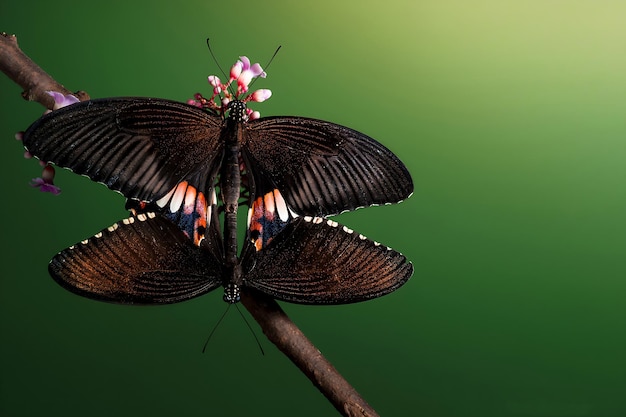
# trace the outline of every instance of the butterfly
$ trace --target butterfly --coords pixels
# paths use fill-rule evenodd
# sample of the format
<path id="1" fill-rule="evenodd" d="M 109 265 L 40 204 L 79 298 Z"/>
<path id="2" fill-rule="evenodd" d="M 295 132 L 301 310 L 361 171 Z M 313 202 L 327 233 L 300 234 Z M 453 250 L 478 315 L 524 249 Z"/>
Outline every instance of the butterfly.
<path id="1" fill-rule="evenodd" d="M 24 132 L 23 144 L 32 155 L 88 177 L 126 196 L 134 215 L 57 255 L 49 265 L 50 274 L 67 289 L 96 299 L 132 303 L 178 302 L 224 285 L 226 302 L 238 302 L 242 286 L 257 289 L 285 301 L 312 304 L 337 304 L 359 301 L 392 292 L 412 275 L 412 264 L 400 253 L 384 247 L 324 217 L 372 205 L 396 203 L 409 197 L 413 190 L 412 178 L 404 165 L 389 149 L 361 132 L 329 122 L 301 117 L 283 116 L 252 119 L 246 99 L 239 87 L 236 95 L 211 108 L 154 98 L 108 98 L 76 103 L 45 115 Z M 249 205 L 248 226 L 241 258 L 238 254 L 237 222 L 243 187 L 245 204 Z M 220 230 L 218 211 L 223 212 L 223 235 Z M 251 66 L 244 64 L 242 74 Z"/>

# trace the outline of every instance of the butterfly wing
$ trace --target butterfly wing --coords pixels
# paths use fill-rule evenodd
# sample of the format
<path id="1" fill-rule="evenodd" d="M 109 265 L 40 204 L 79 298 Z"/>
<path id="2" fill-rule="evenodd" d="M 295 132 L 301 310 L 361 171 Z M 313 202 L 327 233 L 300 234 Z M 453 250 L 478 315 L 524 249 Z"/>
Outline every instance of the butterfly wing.
<path id="1" fill-rule="evenodd" d="M 268 117 L 249 122 L 244 132 L 244 156 L 256 183 L 266 183 L 268 187 L 256 191 L 256 196 L 263 195 L 273 188 L 278 188 L 291 208 L 300 215 L 327 216 L 366 206 L 399 202 L 408 197 L 413 191 L 412 179 L 404 164 L 388 149 L 373 139 L 352 129 L 324 121 L 299 117 Z"/>
<path id="2" fill-rule="evenodd" d="M 151 201 L 161 197 L 170 191 L 188 175 L 197 175 L 197 171 L 216 171 L 214 165 L 220 163 L 223 142 L 220 138 L 223 120 L 193 106 L 169 100 L 148 98 L 108 98 L 77 103 L 52 112 L 39 119 L 24 134 L 23 143 L 27 150 L 38 158 L 87 176 L 121 193 L 128 198 Z M 205 184 L 193 184 L 200 187 Z"/>
<path id="3" fill-rule="evenodd" d="M 162 304 L 180 302 L 206 293 L 221 285 L 224 272 L 221 261 L 213 256 L 210 251 L 202 250 L 195 246 L 175 224 L 160 215 L 152 213 L 142 213 L 119 222 L 92 237 L 61 252 L 52 259 L 49 265 L 49 273 L 64 288 L 79 295 L 102 301 L 130 304 Z"/>
<path id="4" fill-rule="evenodd" d="M 413 273 L 413 267 L 402 254 L 368 239 L 333 221 L 320 218 L 301 217 L 292 221 L 261 250 L 256 252 L 250 243 L 243 262 L 245 285 L 284 301 L 305 304 L 342 304 L 362 301 L 382 296 L 395 290 L 404 284 Z"/>

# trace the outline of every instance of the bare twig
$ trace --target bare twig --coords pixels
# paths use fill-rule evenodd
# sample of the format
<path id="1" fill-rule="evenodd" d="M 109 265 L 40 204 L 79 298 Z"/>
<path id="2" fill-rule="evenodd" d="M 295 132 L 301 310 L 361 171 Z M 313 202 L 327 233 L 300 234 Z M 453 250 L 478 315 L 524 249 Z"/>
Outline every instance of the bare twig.
<path id="1" fill-rule="evenodd" d="M 258 292 L 242 293 L 242 302 L 262 328 L 264 333 L 313 383 L 328 399 L 342 415 L 354 417 L 359 416 L 374 416 L 378 415 L 310 341 L 290 319 L 274 299 Z"/>
<path id="2" fill-rule="evenodd" d="M 55 91 L 63 93 L 65 95 L 72 93 L 62 85 L 58 83 L 21 51 L 18 45 L 16 36 L 7 34 L 3 31 L 0 35 L 0 71 L 4 72 L 7 76 L 24 89 L 21 96 L 26 100 L 38 102 L 48 109 L 52 109 L 55 100 L 45 91 Z M 87 93 L 81 91 L 74 94 L 77 97 L 82 101 L 90 99 Z"/>
<path id="3" fill-rule="evenodd" d="M 362 417 L 377 416 L 376 412 L 363 400 L 357 392 L 341 375 L 289 318 L 274 299 L 263 294 L 250 291 L 242 294 L 242 303 L 260 325 L 264 333 L 313 383 L 328 399 L 343 416 Z M 45 91 L 57 91 L 65 95 L 72 93 L 57 82 L 25 55 L 18 46 L 16 37 L 2 32 L 0 36 L 0 70 L 24 89 L 23 98 L 41 103 L 45 108 L 52 109 L 54 101 Z M 90 99 L 85 92 L 74 93 L 81 101 Z"/>

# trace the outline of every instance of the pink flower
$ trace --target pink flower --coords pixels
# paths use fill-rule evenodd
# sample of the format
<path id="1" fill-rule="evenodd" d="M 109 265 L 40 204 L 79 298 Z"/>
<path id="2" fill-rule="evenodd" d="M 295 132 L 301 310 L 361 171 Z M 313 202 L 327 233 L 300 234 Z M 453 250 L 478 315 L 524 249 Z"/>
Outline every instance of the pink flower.
<path id="1" fill-rule="evenodd" d="M 234 80 L 238 79 L 243 69 L 243 62 L 239 60 L 231 67 L 230 74 L 230 80 Z"/>
<path id="2" fill-rule="evenodd" d="M 213 91 L 214 95 L 221 93 L 222 89 L 222 85 L 220 80 L 217 76 L 211 75 L 208 78 L 210 85 L 214 87 Z"/>
<path id="3" fill-rule="evenodd" d="M 78 98 L 71 94 L 65 95 L 61 93 L 53 91 L 45 91 L 48 95 L 52 96 L 55 102 L 53 109 L 54 110 L 79 102 Z"/>
<path id="4" fill-rule="evenodd" d="M 235 63 L 231 69 L 231 80 L 236 79 L 237 81 L 239 93 L 245 93 L 248 91 L 249 85 L 253 79 L 259 76 L 265 79 L 266 75 L 259 63 L 256 63 L 250 66 L 250 60 L 245 56 L 241 56 L 239 60 Z"/>
<path id="5" fill-rule="evenodd" d="M 260 89 L 255 91 L 248 97 L 250 97 L 250 101 L 258 102 L 262 102 L 270 98 L 272 94 L 270 89 Z"/>
<path id="6" fill-rule="evenodd" d="M 30 185 L 33 187 L 39 188 L 41 192 L 49 192 L 55 195 L 57 195 L 61 192 L 60 188 L 54 185 L 53 182 L 55 172 L 54 168 L 50 165 L 46 165 L 43 170 L 41 178 L 35 178 L 32 180 Z"/>

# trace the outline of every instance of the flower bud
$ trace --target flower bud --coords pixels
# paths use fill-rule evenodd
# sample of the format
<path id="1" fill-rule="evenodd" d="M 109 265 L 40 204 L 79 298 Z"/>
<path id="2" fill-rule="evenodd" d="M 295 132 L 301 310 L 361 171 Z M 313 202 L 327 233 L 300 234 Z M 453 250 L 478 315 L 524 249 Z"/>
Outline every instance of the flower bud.
<path id="1" fill-rule="evenodd" d="M 250 97 L 250 100 L 256 102 L 262 102 L 270 98 L 272 94 L 270 89 L 260 89 L 253 92 Z"/>

